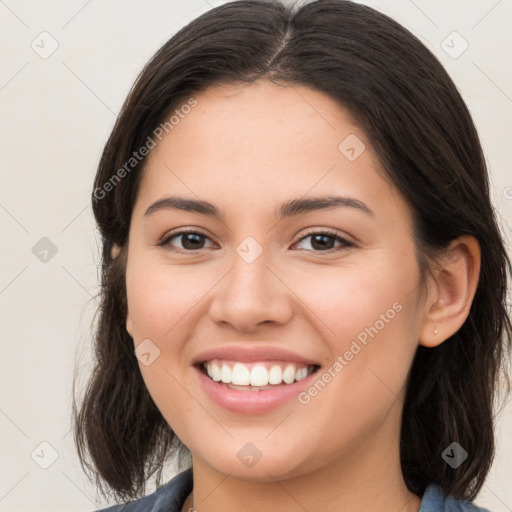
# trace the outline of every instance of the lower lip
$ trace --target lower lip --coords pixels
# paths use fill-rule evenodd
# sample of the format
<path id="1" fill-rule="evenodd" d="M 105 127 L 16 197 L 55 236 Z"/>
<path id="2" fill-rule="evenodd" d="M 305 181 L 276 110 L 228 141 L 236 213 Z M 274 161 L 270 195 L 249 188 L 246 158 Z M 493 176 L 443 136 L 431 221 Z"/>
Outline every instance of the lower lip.
<path id="1" fill-rule="evenodd" d="M 303 379 L 294 383 L 280 385 L 273 389 L 268 389 L 257 391 L 251 391 L 237 390 L 230 388 L 223 384 L 214 381 L 207 376 L 198 368 L 194 367 L 202 386 L 209 397 L 216 403 L 222 407 L 236 413 L 247 414 L 259 414 L 269 411 L 278 407 L 290 400 L 297 397 L 300 392 L 309 385 L 317 372 L 314 372 Z"/>

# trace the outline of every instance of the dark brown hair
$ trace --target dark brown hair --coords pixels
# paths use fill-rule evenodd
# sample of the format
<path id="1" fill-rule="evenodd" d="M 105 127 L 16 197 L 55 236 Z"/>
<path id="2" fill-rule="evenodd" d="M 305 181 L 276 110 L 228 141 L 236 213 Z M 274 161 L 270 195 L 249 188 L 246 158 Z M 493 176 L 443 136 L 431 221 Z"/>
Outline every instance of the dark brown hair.
<path id="1" fill-rule="evenodd" d="M 409 490 L 421 496 L 429 483 L 436 483 L 456 498 L 474 499 L 483 484 L 494 457 L 494 415 L 500 372 L 505 376 L 511 341 L 511 325 L 506 306 L 507 279 L 511 269 L 489 195 L 488 173 L 478 136 L 466 105 L 442 65 L 420 41 L 401 25 L 370 7 L 343 0 L 319 0 L 288 7 L 279 1 L 243 0 L 216 7 L 192 21 L 161 47 L 138 76 L 103 150 L 95 180 L 92 203 L 103 244 L 100 301 L 94 346 L 95 366 L 79 408 L 74 400 L 75 441 L 83 468 L 94 476 L 97 485 L 122 499 L 140 497 L 147 481 L 173 455 L 183 456 L 187 452 L 156 407 L 143 382 L 131 338 L 125 329 L 126 313 L 125 264 L 130 219 L 146 157 L 127 170 L 126 163 L 174 109 L 210 86 L 226 83 L 249 83 L 259 79 L 307 86 L 324 93 L 349 110 L 367 134 L 389 178 L 412 208 L 418 261 L 423 275 L 431 269 L 437 255 L 461 234 L 474 235 L 480 244 L 482 259 L 479 284 L 467 319 L 458 332 L 435 348 L 418 347 L 409 376 L 401 428 L 401 466 Z M 442 459 L 441 452 L 455 440 L 470 454 L 467 460 L 455 470 Z M 113 243 L 123 247 L 117 259 L 110 256 Z"/>

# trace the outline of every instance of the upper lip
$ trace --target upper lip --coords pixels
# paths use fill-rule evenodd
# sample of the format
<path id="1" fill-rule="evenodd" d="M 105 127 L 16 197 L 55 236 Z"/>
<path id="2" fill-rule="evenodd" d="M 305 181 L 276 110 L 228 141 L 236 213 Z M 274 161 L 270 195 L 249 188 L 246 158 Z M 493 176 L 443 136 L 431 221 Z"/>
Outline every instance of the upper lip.
<path id="1" fill-rule="evenodd" d="M 207 361 L 215 359 L 222 359 L 243 362 L 253 362 L 274 360 L 277 361 L 285 361 L 307 365 L 319 365 L 319 363 L 311 358 L 305 357 L 288 350 L 274 346 L 262 346 L 250 347 L 232 344 L 210 349 L 200 353 L 193 360 L 193 365 L 201 364 Z"/>

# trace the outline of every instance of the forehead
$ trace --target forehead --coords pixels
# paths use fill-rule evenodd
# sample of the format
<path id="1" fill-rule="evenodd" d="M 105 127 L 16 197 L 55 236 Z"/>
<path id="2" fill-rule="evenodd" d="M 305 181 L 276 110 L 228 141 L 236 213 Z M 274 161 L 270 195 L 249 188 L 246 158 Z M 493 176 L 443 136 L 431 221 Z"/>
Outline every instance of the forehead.
<path id="1" fill-rule="evenodd" d="M 384 204 L 386 199 L 403 208 L 399 195 L 384 177 L 380 163 L 363 131 L 345 108 L 329 96 L 302 85 L 290 84 L 277 85 L 264 79 L 253 83 L 215 86 L 194 97 L 197 105 L 183 110 L 175 119 L 179 119 L 150 153 L 139 192 L 143 202 L 157 199 L 166 192 L 180 193 L 226 204 L 240 202 L 253 206 L 274 205 L 285 198 L 340 193 L 357 197 L 367 203 Z"/>

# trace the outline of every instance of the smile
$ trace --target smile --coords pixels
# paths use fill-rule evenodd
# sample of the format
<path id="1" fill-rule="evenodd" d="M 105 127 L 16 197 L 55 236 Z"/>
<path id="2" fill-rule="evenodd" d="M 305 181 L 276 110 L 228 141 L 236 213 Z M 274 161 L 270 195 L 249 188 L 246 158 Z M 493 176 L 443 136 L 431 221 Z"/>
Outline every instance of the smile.
<path id="1" fill-rule="evenodd" d="M 197 384 L 211 401 L 223 409 L 237 414 L 248 415 L 263 414 L 279 408 L 288 403 L 296 403 L 298 395 L 310 386 L 320 366 L 316 365 L 296 366 L 289 362 L 282 364 L 275 361 L 264 363 L 257 362 L 252 365 L 235 361 L 221 362 L 208 361 L 207 363 L 192 367 L 198 380 Z M 279 378 L 280 383 L 253 386 L 250 382 L 262 383 L 266 381 L 275 383 Z M 249 384 L 235 384 L 232 382 L 249 382 Z M 225 380 L 230 382 L 222 382 L 223 371 Z"/>
<path id="2" fill-rule="evenodd" d="M 215 382 L 226 384 L 229 388 L 234 389 L 256 391 L 271 389 L 276 386 L 284 385 L 289 385 L 302 380 L 315 371 L 319 367 L 316 365 L 312 365 L 273 361 L 271 362 L 254 362 L 250 363 L 228 360 L 213 359 L 202 364 L 201 368 L 206 375 Z"/>

